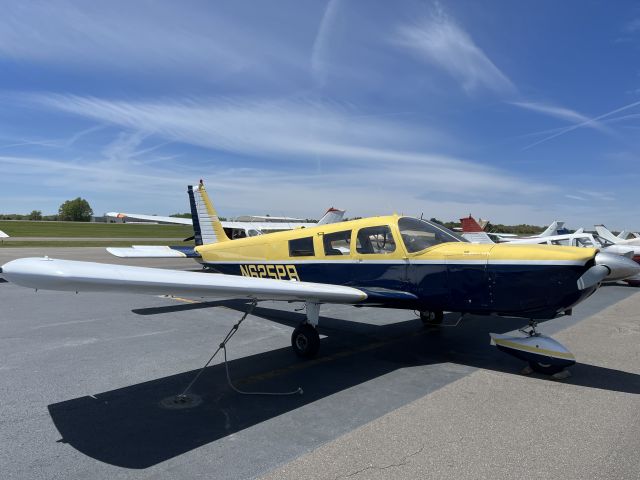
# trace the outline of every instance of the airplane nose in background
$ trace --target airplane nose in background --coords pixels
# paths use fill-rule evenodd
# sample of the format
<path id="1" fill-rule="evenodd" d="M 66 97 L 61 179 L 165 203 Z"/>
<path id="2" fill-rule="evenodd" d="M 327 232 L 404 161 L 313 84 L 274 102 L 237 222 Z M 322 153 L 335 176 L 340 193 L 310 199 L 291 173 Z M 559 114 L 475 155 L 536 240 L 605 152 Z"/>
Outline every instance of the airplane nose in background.
<path id="1" fill-rule="evenodd" d="M 601 252 L 596 255 L 595 259 L 596 265 L 601 265 L 605 266 L 609 269 L 609 273 L 605 280 L 606 281 L 618 281 L 635 275 L 640 274 L 640 265 L 634 261 L 625 256 L 624 256 Z"/>

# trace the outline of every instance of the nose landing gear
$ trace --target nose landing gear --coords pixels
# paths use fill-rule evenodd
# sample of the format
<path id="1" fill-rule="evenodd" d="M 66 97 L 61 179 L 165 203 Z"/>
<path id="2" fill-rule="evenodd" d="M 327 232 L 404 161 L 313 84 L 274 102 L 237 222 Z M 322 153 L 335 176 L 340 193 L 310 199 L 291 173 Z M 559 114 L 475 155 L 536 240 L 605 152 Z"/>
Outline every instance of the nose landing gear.
<path id="1" fill-rule="evenodd" d="M 444 316 L 444 311 L 422 311 L 419 312 L 421 320 L 425 326 L 433 326 L 442 324 Z"/>
<path id="2" fill-rule="evenodd" d="M 519 337 L 507 335 L 496 334 L 490 333 L 491 344 L 495 346 L 500 350 L 515 357 L 528 362 L 530 368 L 536 372 L 548 375 L 554 375 L 559 373 L 567 367 L 575 364 L 575 357 L 566 347 L 550 337 L 540 334 L 537 330 L 537 322 L 530 320 L 528 328 L 519 330 L 527 336 Z"/>

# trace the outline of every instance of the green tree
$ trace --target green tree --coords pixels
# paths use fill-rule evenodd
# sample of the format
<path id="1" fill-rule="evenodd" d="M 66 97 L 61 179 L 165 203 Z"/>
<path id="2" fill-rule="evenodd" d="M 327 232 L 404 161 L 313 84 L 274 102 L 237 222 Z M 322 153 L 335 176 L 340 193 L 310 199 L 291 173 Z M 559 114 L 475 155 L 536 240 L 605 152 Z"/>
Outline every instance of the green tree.
<path id="1" fill-rule="evenodd" d="M 29 220 L 42 220 L 42 212 L 38 210 L 34 210 L 28 215 Z"/>
<path id="2" fill-rule="evenodd" d="M 85 222 L 90 221 L 93 211 L 86 200 L 79 197 L 73 200 L 66 200 L 59 208 L 59 219 L 65 221 L 83 221 Z"/>

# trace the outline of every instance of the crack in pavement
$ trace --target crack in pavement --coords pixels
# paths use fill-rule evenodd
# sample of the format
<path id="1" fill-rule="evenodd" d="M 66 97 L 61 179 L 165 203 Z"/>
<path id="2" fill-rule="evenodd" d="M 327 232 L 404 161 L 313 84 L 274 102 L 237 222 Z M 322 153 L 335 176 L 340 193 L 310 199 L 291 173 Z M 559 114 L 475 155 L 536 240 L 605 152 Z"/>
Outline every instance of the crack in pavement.
<path id="1" fill-rule="evenodd" d="M 376 470 L 381 471 L 401 466 L 407 465 L 410 458 L 420 453 L 424 450 L 425 446 L 423 444 L 419 449 L 412 453 L 403 457 L 399 463 L 394 463 L 382 466 L 378 466 L 370 465 L 361 469 L 343 476 L 344 475 L 339 475 L 334 478 L 334 480 L 337 480 L 341 478 L 351 478 L 359 474 L 369 470 Z"/>

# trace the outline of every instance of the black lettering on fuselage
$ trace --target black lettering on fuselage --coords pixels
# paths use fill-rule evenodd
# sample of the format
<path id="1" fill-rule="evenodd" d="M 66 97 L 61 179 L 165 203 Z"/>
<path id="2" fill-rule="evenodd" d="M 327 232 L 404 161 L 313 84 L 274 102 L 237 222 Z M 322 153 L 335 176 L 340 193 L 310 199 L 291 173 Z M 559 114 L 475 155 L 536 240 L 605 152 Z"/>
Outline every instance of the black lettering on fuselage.
<path id="1" fill-rule="evenodd" d="M 246 277 L 265 278 L 300 281 L 300 277 L 298 273 L 295 265 L 254 264 L 242 265 L 241 263 L 240 268 L 240 274 Z"/>

